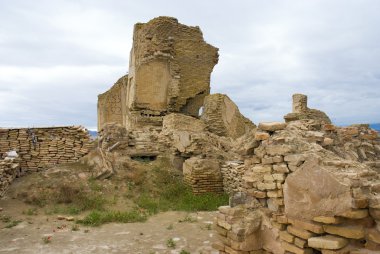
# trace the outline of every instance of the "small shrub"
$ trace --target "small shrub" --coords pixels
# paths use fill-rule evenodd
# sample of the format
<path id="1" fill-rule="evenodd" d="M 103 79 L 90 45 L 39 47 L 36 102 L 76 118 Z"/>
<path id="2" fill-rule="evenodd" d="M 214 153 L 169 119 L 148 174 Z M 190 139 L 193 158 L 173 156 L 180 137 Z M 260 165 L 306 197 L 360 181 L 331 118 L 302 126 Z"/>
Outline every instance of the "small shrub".
<path id="1" fill-rule="evenodd" d="M 18 224 L 22 222 L 23 221 L 17 220 L 12 220 L 14 221 L 10 221 L 5 227 L 6 228 L 11 228 L 18 225 Z"/>
<path id="2" fill-rule="evenodd" d="M 78 220 L 77 222 L 84 225 L 93 226 L 98 226 L 106 223 L 117 222 L 123 223 L 136 222 L 141 222 L 146 221 L 147 217 L 146 215 L 136 210 L 131 210 L 133 211 L 124 211 L 126 212 L 118 211 L 93 211 L 86 216 L 83 220 Z"/>
<path id="3" fill-rule="evenodd" d="M 178 221 L 178 222 L 182 223 L 183 222 L 187 222 L 192 223 L 197 222 L 197 219 L 190 216 L 191 215 L 186 215 L 186 216 L 185 218 Z"/>
<path id="4" fill-rule="evenodd" d="M 35 208 L 30 208 L 27 210 L 22 212 L 23 214 L 31 216 L 34 215 L 38 215 L 37 209 Z"/>
<path id="5" fill-rule="evenodd" d="M 189 254 L 191 253 L 185 250 L 181 250 L 180 254 Z"/>
<path id="6" fill-rule="evenodd" d="M 168 239 L 166 243 L 167 247 L 172 248 L 174 249 L 176 246 L 176 244 L 172 238 L 171 238 L 169 239 Z"/>
<path id="7" fill-rule="evenodd" d="M 5 223 L 7 223 L 11 221 L 11 217 L 7 215 L 0 215 L 0 220 Z"/>
<path id="8" fill-rule="evenodd" d="M 44 244 L 48 244 L 51 243 L 52 237 L 53 236 L 46 236 L 42 238 L 42 240 Z"/>
<path id="9" fill-rule="evenodd" d="M 80 230 L 78 225 L 76 224 L 72 225 L 72 226 L 71 230 L 74 231 L 79 231 Z"/>

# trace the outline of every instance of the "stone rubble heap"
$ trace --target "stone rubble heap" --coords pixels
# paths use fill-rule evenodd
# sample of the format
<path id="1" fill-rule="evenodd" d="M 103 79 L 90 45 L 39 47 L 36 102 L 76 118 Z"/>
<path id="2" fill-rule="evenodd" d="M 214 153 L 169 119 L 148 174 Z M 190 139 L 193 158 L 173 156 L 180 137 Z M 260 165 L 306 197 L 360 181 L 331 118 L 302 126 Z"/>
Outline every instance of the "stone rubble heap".
<path id="1" fill-rule="evenodd" d="M 346 127 L 338 127 L 332 124 L 330 118 L 322 111 L 308 108 L 306 94 L 293 94 L 292 112 L 284 116 L 285 122 L 262 123 L 257 126 L 242 115 L 227 95 L 210 93 L 210 74 L 218 60 L 217 49 L 205 42 L 199 28 L 182 25 L 175 19 L 167 17 L 158 17 L 146 23 L 135 25 L 134 37 L 128 76 L 124 76 L 108 91 L 98 98 L 98 127 L 102 134 L 98 149 L 85 159 L 90 163 L 98 165 L 99 176 L 110 177 L 124 158 L 139 159 L 153 159 L 158 156 L 168 157 L 173 166 L 183 172 L 184 181 L 191 187 L 194 193 L 225 191 L 232 196 L 230 207 L 220 207 L 216 229 L 221 240 L 213 245 L 221 253 L 237 254 L 258 253 L 322 253 L 326 254 L 363 253 L 373 253 L 380 250 L 379 194 L 380 190 L 380 141 L 378 133 L 363 124 Z M 124 134 L 116 138 L 108 125 L 113 121 L 117 123 L 114 127 Z"/>
<path id="2" fill-rule="evenodd" d="M 380 251 L 380 176 L 380 140 L 378 134 L 366 125 L 356 125 L 348 127 L 338 127 L 315 118 L 291 121 L 287 123 L 260 123 L 253 138 L 260 143 L 252 150 L 244 152 L 244 173 L 224 172 L 223 175 L 240 177 L 240 180 L 228 181 L 224 180 L 226 190 L 236 189 L 236 182 L 243 182 L 240 195 L 246 196 L 237 206 L 220 207 L 216 225 L 220 241 L 213 246 L 222 253 L 238 254 L 261 253 L 296 253 L 296 254 L 321 252 L 325 254 L 340 253 L 372 253 L 369 251 Z M 261 216 L 253 216 L 255 220 L 247 222 L 247 218 L 259 212 Z M 235 171 L 235 167 L 224 167 L 223 171 Z M 262 223 L 255 231 L 250 227 Z M 253 142 L 248 137 L 246 142 Z"/>
<path id="3" fill-rule="evenodd" d="M 3 159 L 0 159 L 0 197 L 2 197 L 5 193 L 9 186 L 14 180 L 16 178 L 21 176 L 25 174 L 25 171 L 20 168 L 19 158 L 17 157 L 7 157 Z"/>

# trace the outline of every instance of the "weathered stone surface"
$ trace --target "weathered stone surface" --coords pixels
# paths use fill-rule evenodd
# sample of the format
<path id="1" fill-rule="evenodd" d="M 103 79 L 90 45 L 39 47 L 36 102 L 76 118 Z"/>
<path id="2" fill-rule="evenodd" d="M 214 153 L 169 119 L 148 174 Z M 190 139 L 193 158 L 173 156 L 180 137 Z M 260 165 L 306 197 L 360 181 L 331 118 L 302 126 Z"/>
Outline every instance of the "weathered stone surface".
<path id="1" fill-rule="evenodd" d="M 202 33 L 198 27 L 192 27 L 181 24 L 175 18 L 165 17 L 158 17 L 146 23 L 137 23 L 134 28 L 133 44 L 130 58 L 129 75 L 122 78 L 121 87 L 119 87 L 120 80 L 112 89 L 99 97 L 99 127 L 110 119 L 119 123 L 121 119 L 127 128 L 137 128 L 148 125 L 153 126 L 162 126 L 162 116 L 172 112 L 179 112 L 198 117 L 200 107 L 203 105 L 204 99 L 210 92 L 210 77 L 213 67 L 218 61 L 218 49 L 208 44 L 204 41 Z"/>
<path id="2" fill-rule="evenodd" d="M 220 136 L 226 136 L 234 138 L 237 138 L 247 133 L 254 128 L 256 127 L 252 122 L 241 114 L 238 108 L 234 102 L 226 95 L 220 94 L 214 94 L 206 96 L 204 104 L 204 109 L 201 118 L 206 124 L 209 131 L 214 133 Z"/>
<path id="3" fill-rule="evenodd" d="M 223 192 L 223 182 L 219 163 L 217 160 L 207 159 L 202 159 L 195 157 L 189 159 L 184 162 L 183 167 L 184 182 L 191 187 L 194 193 L 205 193 L 210 192 L 219 193 Z"/>
<path id="4" fill-rule="evenodd" d="M 315 217 L 320 216 L 332 216 L 337 213 L 343 212 L 349 210 L 351 206 L 352 200 L 350 187 L 341 182 L 330 172 L 326 170 L 315 161 L 309 161 L 309 163 L 305 163 L 299 170 L 287 177 L 284 186 L 284 193 L 285 211 L 288 217 L 302 218 L 306 220 L 311 220 Z M 310 179 L 318 179 L 318 181 L 313 181 Z"/>
<path id="5" fill-rule="evenodd" d="M 182 114 L 177 113 L 173 113 L 163 117 L 163 129 L 166 130 L 182 131 L 195 132 L 201 132 L 205 131 L 206 126 L 205 125 L 202 121 L 196 118 Z"/>
<path id="6" fill-rule="evenodd" d="M 279 235 L 281 240 L 291 243 L 295 242 L 294 241 L 294 237 L 295 239 L 294 235 L 291 234 L 286 231 L 280 231 Z"/>
<path id="7" fill-rule="evenodd" d="M 300 229 L 293 226 L 288 226 L 287 229 L 288 232 L 296 236 L 306 240 L 314 236 L 315 236 L 315 234 L 306 230 Z"/>
<path id="8" fill-rule="evenodd" d="M 369 229 L 368 232 L 368 239 L 378 244 L 380 244 L 380 232 L 377 230 L 373 229 Z"/>
<path id="9" fill-rule="evenodd" d="M 324 225 L 323 227 L 326 232 L 332 234 L 336 235 L 341 236 L 352 239 L 360 239 L 364 238 L 365 234 L 365 232 L 363 226 L 348 226 L 328 225 Z"/>
<path id="10" fill-rule="evenodd" d="M 310 231 L 317 234 L 321 234 L 324 233 L 323 227 L 321 224 L 310 222 L 312 221 L 303 221 L 295 219 L 292 219 L 291 222 L 291 224 L 298 228 L 299 228 Z"/>
<path id="11" fill-rule="evenodd" d="M 283 248 L 287 251 L 292 252 L 290 253 L 301 254 L 312 254 L 313 252 L 313 250 L 309 248 L 302 249 L 292 244 L 286 242 L 282 242 L 281 244 Z"/>
<path id="12" fill-rule="evenodd" d="M 338 214 L 339 216 L 352 219 L 362 219 L 368 217 L 368 211 L 367 209 L 351 210 L 351 209 L 349 210 Z"/>
<path id="13" fill-rule="evenodd" d="M 313 221 L 320 222 L 326 224 L 338 224 L 342 222 L 343 221 L 342 218 L 336 217 L 320 216 L 316 217 L 315 218 L 314 216 Z"/>
<path id="14" fill-rule="evenodd" d="M 273 132 L 274 131 L 282 130 L 286 128 L 286 123 L 280 122 L 261 122 L 263 123 L 259 123 L 258 129 L 260 130 L 269 131 Z"/>
<path id="15" fill-rule="evenodd" d="M 126 109 L 126 91 L 128 79 L 128 75 L 127 75 L 120 78 L 109 90 L 102 94 L 98 95 L 97 114 L 98 112 L 98 132 L 102 129 L 105 124 L 114 123 L 125 125 Z"/>
<path id="16" fill-rule="evenodd" d="M 328 235 L 327 236 L 313 237 L 308 239 L 308 246 L 313 248 L 335 250 L 340 249 L 344 247 L 348 244 L 348 240 L 344 238 Z"/>

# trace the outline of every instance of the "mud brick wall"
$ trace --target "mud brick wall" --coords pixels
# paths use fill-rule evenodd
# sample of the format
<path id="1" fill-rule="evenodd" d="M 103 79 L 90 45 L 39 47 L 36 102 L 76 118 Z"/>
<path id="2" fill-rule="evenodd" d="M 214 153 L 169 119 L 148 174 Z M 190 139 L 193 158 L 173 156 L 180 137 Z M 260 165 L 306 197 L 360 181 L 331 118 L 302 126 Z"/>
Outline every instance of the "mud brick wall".
<path id="1" fill-rule="evenodd" d="M 7 129 L 0 129 L 0 155 L 4 157 L 6 152 L 14 150 L 18 153 L 20 161 L 20 168 L 25 171 L 37 171 L 46 167 L 58 164 L 74 162 L 83 156 L 88 153 L 90 146 L 90 138 L 87 130 L 80 126 L 69 126 L 65 127 L 33 128 Z"/>

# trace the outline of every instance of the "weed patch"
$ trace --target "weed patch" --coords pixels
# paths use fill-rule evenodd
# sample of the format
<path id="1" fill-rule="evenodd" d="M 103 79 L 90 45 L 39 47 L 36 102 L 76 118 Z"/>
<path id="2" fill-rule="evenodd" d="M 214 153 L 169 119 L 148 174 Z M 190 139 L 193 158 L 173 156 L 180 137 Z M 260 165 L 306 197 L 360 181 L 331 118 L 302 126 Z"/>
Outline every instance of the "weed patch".
<path id="1" fill-rule="evenodd" d="M 142 222 L 146 221 L 147 217 L 146 215 L 136 210 L 132 210 L 132 211 L 93 211 L 88 214 L 83 220 L 78 220 L 77 222 L 84 225 L 91 226 L 97 226 L 101 225 L 105 223 L 118 222 L 123 223 L 138 222 Z"/>

